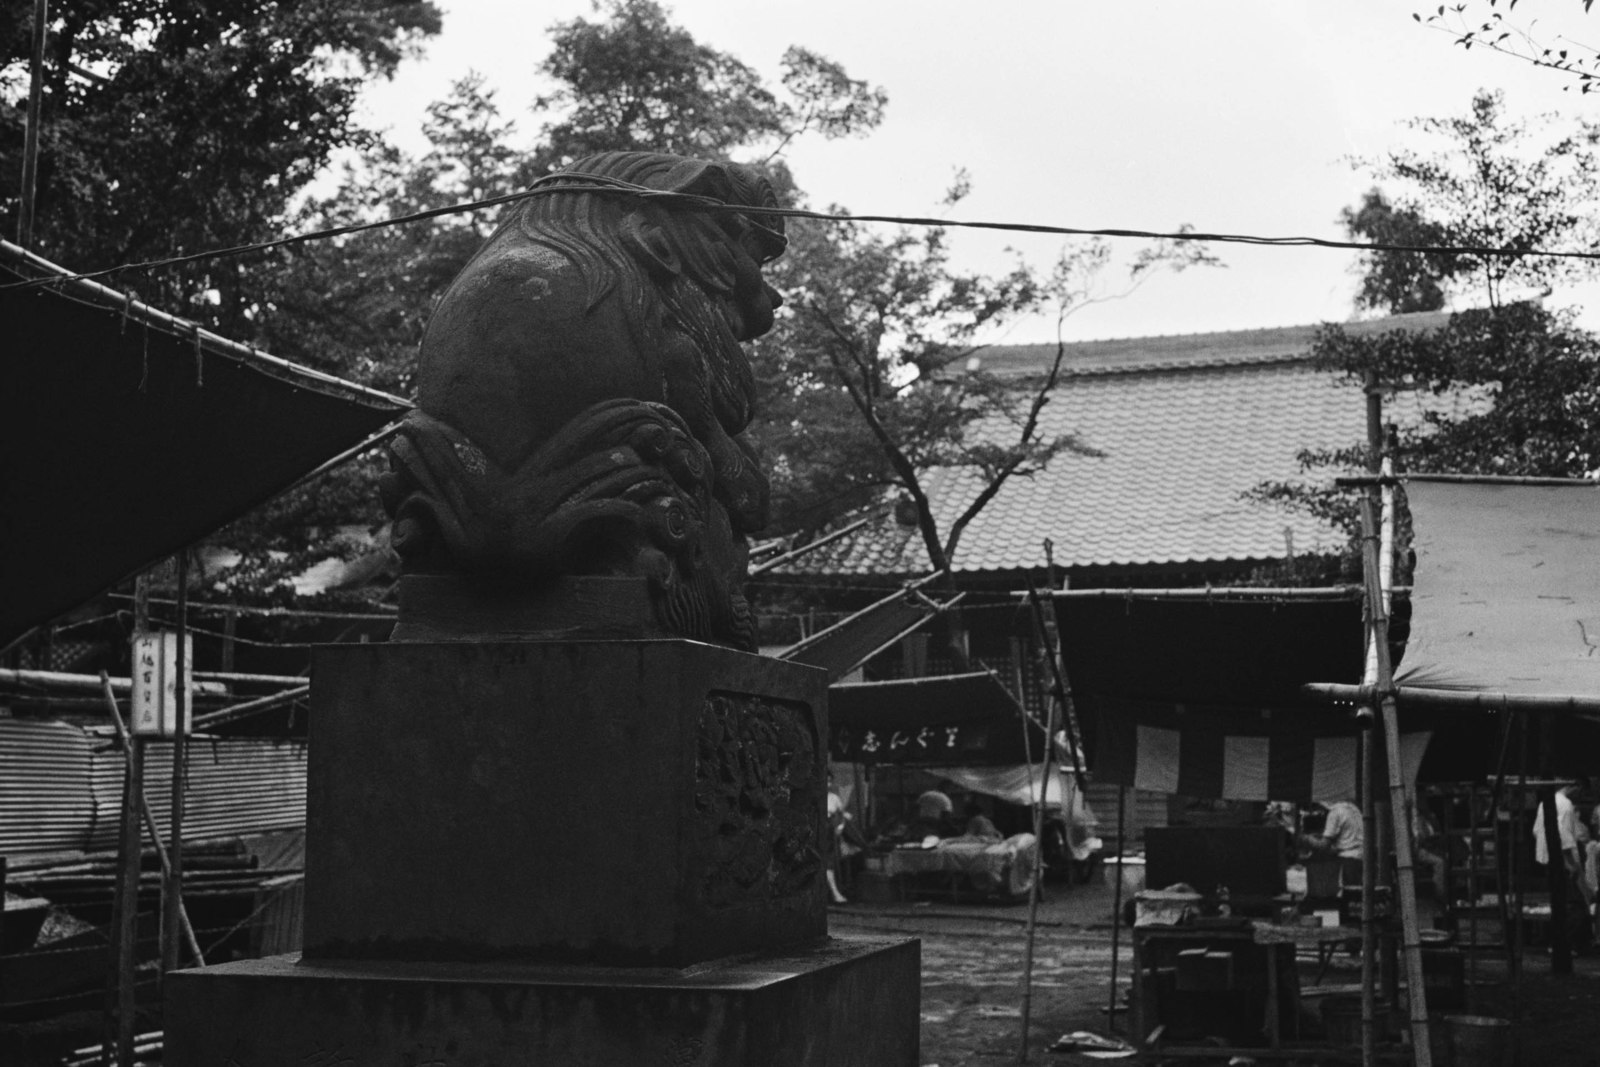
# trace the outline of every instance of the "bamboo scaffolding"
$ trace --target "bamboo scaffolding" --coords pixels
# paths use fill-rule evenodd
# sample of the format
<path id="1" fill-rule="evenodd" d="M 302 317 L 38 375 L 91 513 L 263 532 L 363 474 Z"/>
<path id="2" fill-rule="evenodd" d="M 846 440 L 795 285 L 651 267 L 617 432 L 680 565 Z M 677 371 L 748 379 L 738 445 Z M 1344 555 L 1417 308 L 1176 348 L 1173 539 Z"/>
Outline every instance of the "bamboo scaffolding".
<path id="1" fill-rule="evenodd" d="M 1364 488 L 1383 485 L 1392 486 L 1408 482 L 1526 486 L 1586 486 L 1600 488 L 1600 482 L 1593 479 L 1527 476 L 1505 476 L 1435 473 L 1409 473 L 1398 475 L 1392 474 L 1380 474 L 1338 476 L 1334 481 L 1336 486 L 1342 488 Z"/>
<path id="2" fill-rule="evenodd" d="M 1368 497 L 1362 508 L 1364 574 L 1372 619 L 1372 643 L 1377 655 L 1377 686 L 1387 768 L 1396 861 L 1396 894 L 1402 922 L 1402 941 L 1413 1052 L 1415 1067 L 1433 1067 L 1415 892 L 1414 862 L 1412 844 L 1414 800 L 1407 788 L 1401 763 L 1398 712 L 1392 692 L 1392 672 L 1388 644 L 1388 618 L 1382 589 L 1372 501 Z M 1363 906 L 1372 909 L 1370 899 Z"/>
<path id="3" fill-rule="evenodd" d="M 196 731 L 207 730 L 273 710 L 292 703 L 309 695 L 310 687 L 307 683 L 298 687 L 193 717 L 192 728 Z"/>
<path id="4" fill-rule="evenodd" d="M 170 847 L 168 861 L 163 870 L 161 940 L 162 975 L 182 966 L 183 888 L 183 840 L 186 809 L 187 761 L 187 739 L 192 699 L 188 671 L 193 667 L 190 661 L 187 602 L 188 570 L 188 549 L 179 550 L 176 561 L 177 593 L 175 720 L 172 745 L 171 804 L 169 812 Z"/>
<path id="5" fill-rule="evenodd" d="M 170 860 L 142 783 L 136 794 L 145 825 L 154 846 L 163 879 L 169 876 Z M 133 736 L 128 731 L 110 684 L 109 678 L 102 671 L 104 701 L 112 717 L 119 739 L 128 753 L 129 771 L 131 777 L 132 771 Z M 180 904 L 179 916 L 183 933 L 192 955 L 201 967 L 207 965 L 186 909 Z"/>
<path id="6" fill-rule="evenodd" d="M 1389 693 L 1397 704 L 1416 707 L 1467 708 L 1495 711 L 1504 710 L 1540 714 L 1574 713 L 1587 717 L 1600 715 L 1600 697 L 1569 695 L 1545 695 L 1444 689 L 1401 685 L 1392 687 Z M 1336 683 L 1306 683 L 1300 687 L 1300 694 L 1308 698 L 1333 703 L 1371 705 L 1377 696 L 1373 687 Z"/>

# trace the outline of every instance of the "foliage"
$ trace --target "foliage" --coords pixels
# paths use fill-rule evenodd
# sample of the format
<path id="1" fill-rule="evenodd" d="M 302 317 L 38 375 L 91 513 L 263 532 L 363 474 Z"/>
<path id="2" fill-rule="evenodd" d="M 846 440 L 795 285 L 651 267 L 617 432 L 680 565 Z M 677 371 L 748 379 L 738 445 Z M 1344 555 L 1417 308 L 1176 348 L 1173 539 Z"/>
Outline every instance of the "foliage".
<path id="1" fill-rule="evenodd" d="M 1600 205 L 1600 161 L 1595 154 L 1600 125 L 1573 123 L 1542 142 L 1536 133 L 1558 122 L 1552 115 L 1521 122 L 1507 117 L 1502 93 L 1479 91 L 1466 116 L 1412 119 L 1406 126 L 1427 138 L 1443 140 L 1443 149 L 1429 154 L 1407 147 L 1375 160 L 1357 162 L 1388 188 L 1368 193 L 1359 209 L 1346 209 L 1342 216 L 1352 235 L 1471 249 L 1503 249 L 1515 254 L 1537 251 L 1587 251 L 1595 247 Z M 1463 251 L 1452 254 L 1373 252 L 1366 258 L 1361 303 L 1390 310 L 1423 309 L 1433 290 L 1477 293 L 1490 304 L 1547 293 L 1556 285 L 1594 274 L 1592 261 Z"/>
<path id="2" fill-rule="evenodd" d="M 1419 423 L 1395 426 L 1387 446 L 1398 471 L 1600 479 L 1600 337 L 1574 327 L 1566 314 L 1551 312 L 1532 302 L 1457 312 L 1444 327 L 1433 331 L 1394 330 L 1358 338 L 1333 324 L 1322 326 L 1312 347 L 1317 366 L 1353 382 L 1365 382 L 1370 374 L 1389 389 L 1418 391 L 1436 399 Z M 1247 494 L 1248 499 L 1303 510 L 1347 532 L 1352 538 L 1343 562 L 1345 578 L 1359 573 L 1357 497 L 1318 477 L 1310 481 L 1262 483 Z M 1310 475 L 1366 469 L 1370 454 L 1364 443 L 1338 449 L 1301 451 L 1297 457 L 1302 470 Z"/>
<path id="3" fill-rule="evenodd" d="M 77 269 L 91 269 L 256 241 L 277 234 L 292 198 L 325 167 L 333 152 L 371 141 L 353 119 L 358 92 L 367 77 L 386 76 L 440 26 L 438 10 L 427 0 L 307 0 L 271 4 L 240 0 L 200 4 L 187 0 L 83 0 L 55 10 L 47 42 L 35 237 L 39 252 Z M 237 336 L 247 337 L 252 278 L 238 263 L 228 262 L 138 277 L 142 297 Z M 0 29 L 0 98 L 0 173 L 4 173 L 5 213 L 14 226 L 28 86 L 30 5 L 15 2 Z"/>
<path id="4" fill-rule="evenodd" d="M 1420 423 L 1393 427 L 1387 447 L 1399 471 L 1515 476 L 1600 477 L 1600 422 L 1594 413 L 1600 396 L 1600 340 L 1538 303 L 1559 283 L 1594 273 L 1589 261 L 1534 257 L 1503 257 L 1465 251 L 1452 253 L 1376 252 L 1367 257 L 1358 306 L 1392 312 L 1437 309 L 1449 292 L 1480 296 L 1484 306 L 1456 312 L 1442 329 L 1425 332 L 1401 329 L 1357 338 L 1333 324 L 1321 328 L 1312 347 L 1315 365 L 1356 383 L 1374 379 L 1385 389 L 1420 391 L 1433 399 Z M 1554 123 L 1547 115 L 1533 124 L 1508 120 L 1500 93 L 1479 92 L 1468 115 L 1449 119 L 1416 119 L 1407 125 L 1425 136 L 1444 139 L 1447 150 L 1433 155 L 1403 148 L 1368 166 L 1375 177 L 1404 191 L 1398 198 L 1376 187 L 1342 217 L 1351 234 L 1393 243 L 1520 250 L 1588 249 L 1594 246 L 1600 179 L 1595 147 L 1600 128 L 1581 123 L 1537 144 L 1533 129 Z M 1345 578 L 1358 573 L 1356 494 L 1328 485 L 1327 473 L 1367 469 L 1372 456 L 1363 442 L 1336 449 L 1303 451 L 1296 456 L 1306 479 L 1264 483 L 1247 492 L 1247 498 L 1307 512 L 1350 533 L 1342 564 Z"/>
<path id="5" fill-rule="evenodd" d="M 580 18 L 551 27 L 553 49 L 539 69 L 555 86 L 535 101 L 535 110 L 563 116 L 546 125 L 524 175 L 529 181 L 591 153 L 615 150 L 661 151 L 704 158 L 731 159 L 737 153 L 763 151 L 765 157 L 741 161 L 774 163 L 792 140 L 809 132 L 832 138 L 862 134 L 880 124 L 887 93 L 848 76 L 840 65 L 802 47 L 790 47 L 781 59 L 782 95 L 764 83 L 758 73 L 733 56 L 697 42 L 688 32 L 672 24 L 656 0 L 610 0 L 599 8 L 607 17 L 599 23 Z"/>
<path id="6" fill-rule="evenodd" d="M 1069 247 L 1043 277 L 1020 259 L 1008 273 L 992 276 L 954 270 L 943 230 L 901 230 L 886 235 L 848 220 L 795 227 L 794 257 L 776 273 L 787 307 L 771 345 L 784 354 L 784 380 L 808 408 L 819 407 L 847 430 L 834 446 L 838 455 L 819 467 L 827 476 L 814 488 L 837 498 L 870 499 L 875 490 L 892 487 L 908 502 L 933 570 L 949 569 L 965 529 L 1011 478 L 1031 476 L 1062 451 L 1086 449 L 1070 436 L 1044 436 L 1038 419 L 1058 380 L 1064 347 L 1059 344 L 1053 364 L 1033 380 L 1004 378 L 969 364 L 999 328 L 1021 316 L 1054 309 L 1062 317 L 1095 300 L 1110 250 L 1100 241 Z M 973 472 L 980 486 L 943 531 L 935 519 L 926 479 L 935 470 Z M 1142 252 L 1131 267 L 1131 285 L 1156 271 L 1217 262 L 1196 246 L 1171 241 Z M 965 194 L 964 178 L 947 199 L 953 205 Z"/>
<path id="7" fill-rule="evenodd" d="M 418 157 L 375 142 L 346 171 L 334 194 L 306 205 L 294 228 L 306 231 L 413 214 L 514 193 L 549 170 L 590 152 L 631 149 L 666 150 L 717 158 L 752 152 L 766 161 L 780 185 L 793 189 L 778 154 L 796 137 L 812 132 L 835 138 L 861 132 L 880 119 L 885 94 L 847 77 L 841 66 L 795 47 L 784 56 L 782 89 L 770 89 L 740 61 L 698 43 L 650 0 L 614 0 L 598 22 L 580 19 L 552 27 L 554 48 L 540 69 L 553 86 L 535 105 L 553 116 L 536 137 L 524 139 L 476 74 L 455 84 L 448 98 L 431 106 L 423 129 L 430 146 Z M 340 375 L 404 394 L 411 391 L 414 354 L 432 309 L 455 275 L 494 229 L 497 211 L 484 209 L 366 231 L 281 252 L 256 316 L 261 338 L 271 350 Z M 317 541 L 305 538 L 305 528 L 382 524 L 373 483 L 379 465 L 369 461 L 324 477 L 317 486 L 291 493 L 221 536 L 248 549 L 237 574 L 262 594 L 316 559 Z M 816 435 L 809 419 L 801 432 Z"/>
<path id="8" fill-rule="evenodd" d="M 1583 95 L 1600 89 L 1600 55 L 1593 47 L 1563 36 L 1546 37 L 1536 22 L 1520 26 L 1506 17 L 1515 10 L 1517 0 L 1507 0 L 1504 13 L 1498 9 L 1500 0 L 1487 0 L 1487 15 L 1481 14 L 1483 9 L 1463 3 L 1439 6 L 1431 14 L 1413 13 L 1413 19 L 1427 27 L 1451 35 L 1454 44 L 1468 51 L 1477 46 L 1568 76 L 1573 79 L 1562 88 L 1567 91 L 1575 85 Z M 1595 0 L 1580 0 L 1584 14 L 1588 14 Z"/>
<path id="9" fill-rule="evenodd" d="M 1369 255 L 1356 301 L 1358 307 L 1398 313 L 1437 311 L 1445 305 L 1445 294 L 1441 281 L 1455 272 L 1455 260 L 1447 254 L 1418 252 L 1386 251 Z M 1365 193 L 1360 207 L 1342 209 L 1340 220 L 1350 237 L 1378 244 L 1437 247 L 1448 243 L 1443 227 L 1422 217 L 1416 208 L 1395 208 L 1380 189 L 1374 188 Z"/>

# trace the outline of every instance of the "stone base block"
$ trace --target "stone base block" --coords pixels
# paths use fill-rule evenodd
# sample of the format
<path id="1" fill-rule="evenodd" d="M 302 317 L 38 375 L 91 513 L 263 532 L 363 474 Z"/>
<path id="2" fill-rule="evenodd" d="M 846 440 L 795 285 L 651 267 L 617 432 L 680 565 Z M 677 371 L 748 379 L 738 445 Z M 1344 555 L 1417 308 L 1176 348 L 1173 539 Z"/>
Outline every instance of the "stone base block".
<path id="1" fill-rule="evenodd" d="M 313 673 L 304 946 L 307 958 L 466 961 L 506 958 L 549 964 L 684 968 L 705 961 L 811 943 L 825 934 L 825 673 L 813 668 L 683 640 L 566 642 L 510 641 L 337 645 L 317 649 Z"/>
<path id="2" fill-rule="evenodd" d="M 810 950 L 677 971 L 527 966 L 502 963 L 301 962 L 291 955 L 172 973 L 167 979 L 165 1067 L 577 1067 L 636 1067 L 651 1064 L 696 1067 L 913 1067 L 919 1062 L 920 946 L 916 939 L 831 939 Z"/>

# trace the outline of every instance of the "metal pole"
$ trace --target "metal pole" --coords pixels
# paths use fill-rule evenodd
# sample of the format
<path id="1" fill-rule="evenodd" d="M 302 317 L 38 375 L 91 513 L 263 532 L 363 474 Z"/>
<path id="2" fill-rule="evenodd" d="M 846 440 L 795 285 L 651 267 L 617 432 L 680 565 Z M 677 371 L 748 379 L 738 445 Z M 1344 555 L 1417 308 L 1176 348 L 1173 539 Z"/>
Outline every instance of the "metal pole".
<path id="1" fill-rule="evenodd" d="M 177 635 L 175 703 L 176 720 L 172 742 L 172 775 L 169 831 L 171 842 L 168 867 L 163 874 L 162 975 L 182 966 L 182 944 L 183 827 L 185 807 L 187 720 L 189 709 L 188 673 L 191 667 L 188 654 L 187 605 L 187 549 L 179 552 L 176 561 L 177 585 Z"/>
<path id="2" fill-rule="evenodd" d="M 30 66 L 30 85 L 23 160 L 21 200 L 18 221 L 18 245 L 25 249 L 31 246 L 35 212 L 39 145 L 39 131 L 42 113 L 43 66 L 48 15 L 48 0 L 35 0 L 33 18 L 33 36 Z"/>

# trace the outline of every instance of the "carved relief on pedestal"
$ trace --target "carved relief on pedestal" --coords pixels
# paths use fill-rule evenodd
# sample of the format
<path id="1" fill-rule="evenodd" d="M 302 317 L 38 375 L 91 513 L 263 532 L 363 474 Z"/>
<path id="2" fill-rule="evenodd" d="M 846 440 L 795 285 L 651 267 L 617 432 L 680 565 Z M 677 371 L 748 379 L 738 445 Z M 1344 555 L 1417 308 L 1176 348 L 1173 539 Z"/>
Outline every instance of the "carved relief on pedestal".
<path id="1" fill-rule="evenodd" d="M 692 846 L 699 870 L 697 896 L 710 908 L 777 899 L 813 890 L 821 873 L 823 842 L 824 779 L 811 711 L 803 705 L 727 693 L 708 694 L 698 725 L 694 796 L 696 829 Z"/>

